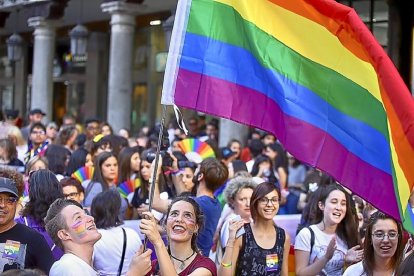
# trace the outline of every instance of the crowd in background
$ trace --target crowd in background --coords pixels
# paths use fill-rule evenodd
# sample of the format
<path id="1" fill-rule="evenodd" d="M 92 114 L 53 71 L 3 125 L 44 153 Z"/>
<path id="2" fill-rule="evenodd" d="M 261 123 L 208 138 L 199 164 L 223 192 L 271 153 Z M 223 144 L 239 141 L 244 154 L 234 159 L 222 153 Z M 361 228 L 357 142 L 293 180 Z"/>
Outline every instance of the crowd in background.
<path id="1" fill-rule="evenodd" d="M 247 141 L 231 139 L 226 147 L 218 147 L 219 123 L 217 119 L 206 120 L 206 115 L 196 115 L 185 121 L 190 133 L 186 134 L 173 120 L 165 127 L 158 169 L 153 169 L 160 129 L 159 125 L 143 127 L 135 135 L 125 128 L 115 134 L 111 125 L 96 118 L 89 118 L 82 124 L 70 115 L 64 116 L 60 126 L 53 122 L 43 125 L 42 120 L 46 114 L 40 109 L 30 110 L 28 125 L 22 127 L 16 110 L 6 110 L 0 125 L 0 242 L 3 247 L 0 269 L 8 276 L 15 269 L 31 269 L 32 275 L 99 275 L 288 275 L 289 270 L 299 275 L 412 275 L 413 239 L 395 219 L 383 214 L 318 169 L 307 166 L 287 152 L 274 135 L 255 129 L 250 130 Z M 205 158 L 201 155 L 188 154 L 181 144 L 184 139 L 194 139 L 209 146 L 216 157 Z M 294 237 L 290 237 L 287 230 L 279 227 L 276 215 L 302 215 Z M 149 211 L 150 191 L 154 184 L 153 210 Z M 139 222 L 134 229 L 128 226 L 128 220 Z M 143 234 L 149 239 L 148 245 L 142 240 Z M 289 258 L 294 259 L 293 264 L 289 268 Z"/>

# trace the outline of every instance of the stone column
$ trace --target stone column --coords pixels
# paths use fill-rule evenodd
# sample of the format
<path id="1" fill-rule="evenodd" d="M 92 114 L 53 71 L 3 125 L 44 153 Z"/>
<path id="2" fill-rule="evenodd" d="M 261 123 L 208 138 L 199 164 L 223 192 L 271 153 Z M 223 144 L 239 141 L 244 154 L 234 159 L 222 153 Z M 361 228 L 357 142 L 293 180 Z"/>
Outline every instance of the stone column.
<path id="1" fill-rule="evenodd" d="M 134 34 L 136 21 L 134 15 L 139 11 L 139 5 L 130 3 L 114 1 L 102 4 L 101 7 L 103 11 L 111 14 L 111 31 L 110 54 L 109 69 L 108 100 L 108 108 L 107 117 L 109 122 L 117 133 L 120 128 L 126 127 L 130 128 L 131 120 L 131 104 L 132 82 L 133 49 L 134 41 Z"/>
<path id="2" fill-rule="evenodd" d="M 248 127 L 244 125 L 222 118 L 220 119 L 219 134 L 219 146 L 221 147 L 225 147 L 231 139 L 237 139 L 241 142 L 243 146 L 246 146 L 246 144 L 248 133 Z"/>
<path id="3" fill-rule="evenodd" d="M 20 111 L 20 116 L 25 117 L 25 114 L 27 102 L 27 77 L 28 49 L 26 43 L 23 47 L 23 54 L 21 60 L 15 63 L 14 86 L 14 107 Z"/>
<path id="4" fill-rule="evenodd" d="M 175 8 L 171 11 L 172 13 L 172 15 L 163 22 L 163 28 L 165 33 L 165 37 L 166 45 L 167 50 L 169 50 L 170 41 L 171 39 L 175 16 L 176 10 L 176 8 Z"/>
<path id="5" fill-rule="evenodd" d="M 28 25 L 34 28 L 34 50 L 33 59 L 32 82 L 31 105 L 31 109 L 35 108 L 39 108 L 46 112 L 48 118 L 51 119 L 53 114 L 53 77 L 52 73 L 53 67 L 53 61 L 55 50 L 55 29 L 52 21 L 46 20 L 42 17 L 33 17 L 28 19 Z"/>

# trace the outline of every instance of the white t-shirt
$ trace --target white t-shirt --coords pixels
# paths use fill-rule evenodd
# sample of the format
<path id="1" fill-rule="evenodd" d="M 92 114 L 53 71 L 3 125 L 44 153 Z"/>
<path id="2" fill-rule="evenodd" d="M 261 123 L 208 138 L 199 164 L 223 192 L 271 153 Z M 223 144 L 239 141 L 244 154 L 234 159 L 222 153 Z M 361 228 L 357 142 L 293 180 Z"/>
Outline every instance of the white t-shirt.
<path id="1" fill-rule="evenodd" d="M 348 248 L 344 241 L 343 241 L 338 237 L 336 237 L 336 244 L 337 248 L 333 256 L 329 262 L 325 266 L 320 273 L 320 275 L 338 276 L 342 276 L 345 259 L 345 256 L 347 252 Z M 335 235 L 334 234 L 330 235 L 323 232 L 315 225 L 310 226 L 313 231 L 315 235 L 315 241 L 313 246 L 312 253 L 309 260 L 309 264 L 315 263 L 314 262 L 317 257 L 318 259 L 322 258 L 325 254 L 327 247 L 332 239 Z M 310 252 L 311 242 L 311 234 L 309 229 L 305 228 L 300 231 L 295 240 L 295 250 L 300 250 Z"/>
<path id="2" fill-rule="evenodd" d="M 358 262 L 358 263 L 352 265 L 348 267 L 345 271 L 343 275 L 352 276 L 366 276 L 366 272 L 365 274 L 363 267 L 362 262 Z"/>
<path id="3" fill-rule="evenodd" d="M 363 265 L 362 261 L 357 263 L 356 263 L 348 267 L 345 271 L 343 275 L 344 276 L 366 276 L 368 275 L 364 272 Z M 393 276 L 395 275 L 395 272 L 393 272 L 392 275 Z"/>
<path id="4" fill-rule="evenodd" d="M 94 248 L 93 264 L 96 270 L 102 275 L 117 275 L 119 266 L 121 260 L 123 245 L 123 235 L 122 228 L 124 228 L 126 232 L 127 241 L 124 261 L 122 271 L 122 275 L 126 275 L 132 258 L 139 249 L 142 243 L 138 234 L 132 229 L 119 226 L 108 229 L 97 229 L 102 235 L 101 239 L 95 243 Z"/>
<path id="5" fill-rule="evenodd" d="M 49 274 L 51 276 L 77 276 L 81 275 L 90 276 L 95 276 L 100 274 L 96 271 L 84 261 L 80 258 L 73 254 L 69 253 L 65 253 L 61 258 L 61 259 L 55 262 L 52 267 Z"/>

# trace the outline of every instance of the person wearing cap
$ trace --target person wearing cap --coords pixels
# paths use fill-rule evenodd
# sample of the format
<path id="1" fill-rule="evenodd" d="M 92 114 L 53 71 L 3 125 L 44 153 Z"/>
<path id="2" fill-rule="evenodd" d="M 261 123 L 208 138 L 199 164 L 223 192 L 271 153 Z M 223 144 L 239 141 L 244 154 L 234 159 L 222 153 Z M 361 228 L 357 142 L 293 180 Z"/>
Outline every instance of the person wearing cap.
<path id="1" fill-rule="evenodd" d="M 233 151 L 228 147 L 222 147 L 224 148 L 220 148 L 221 157 L 221 161 L 227 166 L 233 161 L 237 158 L 237 153 Z"/>
<path id="2" fill-rule="evenodd" d="M 35 123 L 40 123 L 45 115 L 47 115 L 41 109 L 35 108 L 36 109 L 32 109 L 29 114 L 29 124 L 21 129 L 22 133 L 23 136 L 25 140 L 28 140 L 31 128 Z"/>
<path id="3" fill-rule="evenodd" d="M 17 224 L 14 220 L 19 198 L 18 190 L 15 182 L 8 178 L 0 177 L 0 242 L 3 253 L 1 256 L 1 264 L 4 265 L 12 260 L 16 264 L 19 269 L 32 268 L 37 268 L 48 274 L 52 265 L 54 260 L 51 252 L 45 240 L 42 235 L 22 224 Z M 0 264 L 0 266 L 0 271 L 5 269 Z"/>
<path id="4" fill-rule="evenodd" d="M 19 112 L 18 110 L 10 109 L 6 109 L 5 112 L 5 123 L 8 124 L 15 126 L 17 125 L 18 118 Z"/>

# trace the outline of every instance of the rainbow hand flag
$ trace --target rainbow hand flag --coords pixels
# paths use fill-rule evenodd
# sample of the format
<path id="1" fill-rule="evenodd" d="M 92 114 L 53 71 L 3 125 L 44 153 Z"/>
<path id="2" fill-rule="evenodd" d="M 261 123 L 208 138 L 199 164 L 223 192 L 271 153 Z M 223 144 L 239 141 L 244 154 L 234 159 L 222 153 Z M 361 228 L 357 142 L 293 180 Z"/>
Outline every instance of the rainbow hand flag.
<path id="1" fill-rule="evenodd" d="M 84 166 L 75 171 L 71 176 L 72 177 L 76 179 L 81 183 L 84 181 L 92 179 L 94 171 L 94 167 Z"/>
<path id="2" fill-rule="evenodd" d="M 414 181 L 414 105 L 412 97 L 391 61 L 353 9 L 330 0 L 179 0 L 165 75 L 162 99 L 162 104 L 174 104 L 229 119 L 274 133 L 290 152 L 299 159 L 332 175 L 335 179 L 384 212 L 404 222 L 405 228 L 414 233 L 412 214 L 407 205 Z"/>
<path id="3" fill-rule="evenodd" d="M 137 178 L 133 180 L 131 179 L 126 181 L 119 184 L 117 188 L 118 191 L 123 198 L 127 198 L 130 193 L 134 193 L 135 189 L 140 187 L 141 183 L 139 178 Z"/>
<path id="4" fill-rule="evenodd" d="M 188 159 L 189 161 L 197 163 L 201 163 L 201 161 L 207 158 L 211 157 L 215 157 L 215 154 L 213 150 L 210 145 L 197 139 L 192 138 L 188 138 L 183 140 L 178 143 L 178 146 Z"/>

